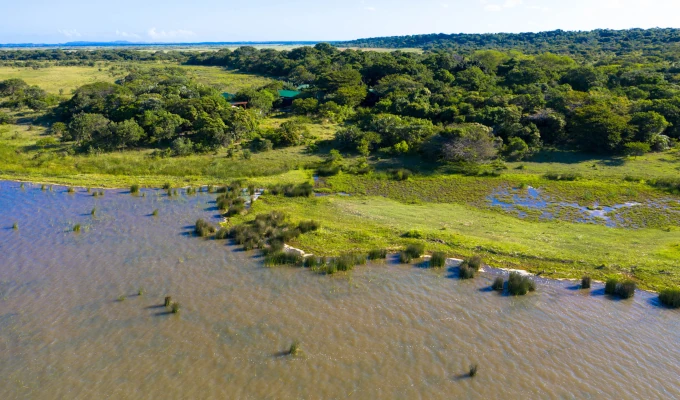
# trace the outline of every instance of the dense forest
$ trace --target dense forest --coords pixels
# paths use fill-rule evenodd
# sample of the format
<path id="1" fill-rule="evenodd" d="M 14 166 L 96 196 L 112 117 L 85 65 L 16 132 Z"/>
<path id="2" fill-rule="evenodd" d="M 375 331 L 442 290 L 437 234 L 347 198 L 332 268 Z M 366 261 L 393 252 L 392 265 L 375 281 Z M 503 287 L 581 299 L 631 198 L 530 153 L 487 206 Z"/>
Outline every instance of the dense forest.
<path id="1" fill-rule="evenodd" d="M 530 54 L 553 52 L 586 58 L 599 57 L 606 54 L 620 55 L 632 52 L 642 52 L 666 57 L 665 53 L 670 50 L 674 53 L 673 57 L 677 60 L 680 40 L 680 29 L 649 29 L 574 31 L 565 31 L 559 30 L 543 32 L 471 34 L 432 34 L 369 38 L 336 43 L 339 47 L 381 48 L 389 48 L 396 49 L 403 48 L 446 49 L 461 53 L 470 53 L 482 49 L 515 50 Z"/>
<path id="2" fill-rule="evenodd" d="M 427 160 L 478 162 L 501 158 L 512 160 L 525 159 L 543 148 L 573 149 L 591 153 L 636 155 L 668 149 L 680 139 L 680 68 L 669 51 L 663 58 L 643 49 L 672 44 L 676 30 L 632 31 L 530 34 L 554 38 L 554 52 L 522 53 L 518 51 L 478 50 L 465 55 L 447 48 L 422 53 L 343 50 L 326 43 L 284 51 L 246 47 L 199 53 L 153 53 L 111 49 L 93 52 L 27 51 L 0 52 L 2 60 L 78 62 L 100 60 L 167 60 L 194 65 L 214 66 L 276 78 L 275 83 L 238 92 L 234 100 L 248 102 L 248 110 L 235 109 L 215 90 L 192 81 L 180 68 L 139 68 L 115 84 L 97 83 L 80 87 L 72 98 L 52 109 L 53 131 L 76 144 L 78 149 L 112 150 L 128 147 L 152 147 L 176 155 L 209 150 L 250 139 L 254 150 L 307 143 L 308 133 L 304 125 L 312 120 L 339 123 L 336 147 L 362 154 L 422 154 Z M 0 82 L 0 107 L 46 110 L 58 100 L 19 81 Z M 284 111 L 301 116 L 275 129 L 261 129 L 257 123 L 270 112 L 285 105 Z M 626 36 L 636 50 L 612 55 L 603 38 L 607 32 L 620 50 Z M 597 47 L 589 57 L 572 57 L 558 52 L 583 46 Z M 290 106 L 279 100 L 279 90 L 300 88 L 301 93 Z"/>

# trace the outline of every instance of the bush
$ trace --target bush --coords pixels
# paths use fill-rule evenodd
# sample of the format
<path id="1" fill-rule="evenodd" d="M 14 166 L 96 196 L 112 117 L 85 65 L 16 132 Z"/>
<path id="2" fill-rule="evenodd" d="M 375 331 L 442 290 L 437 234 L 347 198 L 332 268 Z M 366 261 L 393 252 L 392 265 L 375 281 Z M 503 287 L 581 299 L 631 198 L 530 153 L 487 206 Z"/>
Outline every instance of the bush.
<path id="1" fill-rule="evenodd" d="M 270 192 L 274 195 L 278 195 L 282 194 L 286 197 L 310 197 L 313 193 L 313 186 L 309 183 L 304 183 L 296 186 L 291 184 L 285 185 L 276 185 L 269 188 Z"/>
<path id="2" fill-rule="evenodd" d="M 589 289 L 591 286 L 591 279 L 589 276 L 586 276 L 582 277 L 581 285 L 581 289 Z"/>
<path id="3" fill-rule="evenodd" d="M 138 184 L 133 184 L 130 189 L 131 194 L 138 194 L 140 188 Z"/>
<path id="4" fill-rule="evenodd" d="M 465 260 L 470 267 L 474 269 L 475 272 L 479 271 L 482 265 L 483 261 L 482 257 L 478 255 L 473 255 L 473 256 Z"/>
<path id="5" fill-rule="evenodd" d="M 662 304 L 668 307 L 675 308 L 680 308 L 680 288 L 673 288 L 667 289 L 661 291 L 659 295 L 659 299 Z"/>
<path id="6" fill-rule="evenodd" d="M 491 288 L 496 291 L 502 291 L 504 287 L 504 279 L 501 277 L 496 277 L 493 282 Z"/>
<path id="7" fill-rule="evenodd" d="M 409 178 L 412 174 L 410 170 L 404 169 L 397 169 L 395 170 L 390 170 L 389 173 L 392 179 L 399 181 L 404 181 L 409 179 Z"/>
<path id="8" fill-rule="evenodd" d="M 304 221 L 299 223 L 298 226 L 299 231 L 303 234 L 313 231 L 317 231 L 320 227 L 320 223 L 316 221 L 311 220 L 309 221 Z"/>
<path id="9" fill-rule="evenodd" d="M 215 239 L 220 240 L 228 239 L 230 230 L 225 228 L 220 228 L 216 233 L 215 235 Z"/>
<path id="10" fill-rule="evenodd" d="M 535 283 L 532 279 L 517 272 L 511 272 L 509 276 L 508 283 L 508 289 L 510 294 L 514 296 L 518 296 L 525 295 L 531 291 L 535 291 Z"/>
<path id="11" fill-rule="evenodd" d="M 472 279 L 474 278 L 477 271 L 477 269 L 473 268 L 469 263 L 467 260 L 462 262 L 459 268 L 459 278 L 464 280 L 468 279 Z"/>
<path id="12" fill-rule="evenodd" d="M 430 262 L 429 264 L 431 268 L 443 268 L 446 264 L 447 257 L 445 253 L 441 252 L 434 252 L 431 257 Z"/>
<path id="13" fill-rule="evenodd" d="M 614 278 L 611 278 L 606 281 L 605 288 L 605 294 L 613 296 L 616 295 L 616 289 L 619 283 L 618 279 Z"/>
<path id="14" fill-rule="evenodd" d="M 215 233 L 216 229 L 215 227 L 211 225 L 203 219 L 199 219 L 196 223 L 195 228 L 195 232 L 197 236 L 204 237 L 210 236 L 211 234 Z"/>
<path id="15" fill-rule="evenodd" d="M 290 253 L 282 251 L 279 251 L 268 254 L 265 258 L 265 265 L 268 266 L 293 265 L 303 265 L 303 258 L 300 254 L 296 253 Z"/>
<path id="16" fill-rule="evenodd" d="M 387 250 L 385 249 L 375 249 L 368 252 L 368 259 L 371 260 L 383 260 L 387 258 Z"/>
<path id="17" fill-rule="evenodd" d="M 633 280 L 628 280 L 621 282 L 616 278 L 611 278 L 606 281 L 605 288 L 605 294 L 612 296 L 618 297 L 623 299 L 627 299 L 633 297 L 635 293 L 636 284 Z"/>
<path id="18" fill-rule="evenodd" d="M 407 247 L 405 251 L 410 256 L 415 259 L 420 258 L 425 251 L 425 247 L 424 244 L 419 243 L 417 244 L 412 244 Z"/>

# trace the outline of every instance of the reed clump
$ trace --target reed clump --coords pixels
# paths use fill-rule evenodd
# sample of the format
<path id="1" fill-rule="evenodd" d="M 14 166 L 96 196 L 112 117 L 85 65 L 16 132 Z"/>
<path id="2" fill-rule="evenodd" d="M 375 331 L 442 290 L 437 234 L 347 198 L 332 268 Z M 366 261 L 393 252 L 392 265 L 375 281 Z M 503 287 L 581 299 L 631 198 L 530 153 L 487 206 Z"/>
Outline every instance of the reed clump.
<path id="1" fill-rule="evenodd" d="M 294 341 L 289 348 L 287 354 L 294 357 L 299 355 L 301 351 L 300 343 L 298 341 Z"/>
<path id="2" fill-rule="evenodd" d="M 94 216 L 92 217 L 96 216 L 97 209 L 96 208 L 96 207 L 92 209 L 90 214 L 92 215 L 90 216 Z"/>
<path id="3" fill-rule="evenodd" d="M 219 240 L 223 240 L 229 238 L 229 229 L 225 228 L 220 228 L 215 234 L 215 239 Z"/>
<path id="4" fill-rule="evenodd" d="M 405 264 L 410 263 L 415 259 L 420 259 L 425 250 L 425 246 L 419 243 L 417 244 L 412 244 L 408 246 L 405 250 L 400 253 L 400 262 Z"/>
<path id="5" fill-rule="evenodd" d="M 153 216 L 158 216 L 159 214 L 159 210 L 157 209 L 155 209 L 152 213 Z"/>
<path id="6" fill-rule="evenodd" d="M 496 291 L 502 291 L 504 288 L 504 280 L 503 278 L 499 276 L 500 277 L 496 277 L 493 282 L 491 288 Z"/>
<path id="7" fill-rule="evenodd" d="M 176 314 L 180 312 L 181 307 L 180 303 L 176 302 L 172 302 L 170 307 L 171 311 L 171 313 Z"/>
<path id="8" fill-rule="evenodd" d="M 434 252 L 431 257 L 429 262 L 429 266 L 432 268 L 441 268 L 445 267 L 447 258 L 447 255 L 443 252 Z"/>
<path id="9" fill-rule="evenodd" d="M 470 367 L 468 375 L 471 378 L 476 376 L 478 371 L 478 365 L 476 364 L 472 364 Z"/>
<path id="10" fill-rule="evenodd" d="M 385 260 L 387 257 L 387 250 L 385 249 L 374 249 L 368 252 L 368 259 L 372 261 L 381 260 Z"/>
<path id="11" fill-rule="evenodd" d="M 526 295 L 528 292 L 532 292 L 536 290 L 535 281 L 529 277 L 521 274 L 517 272 L 511 272 L 509 276 L 508 283 L 508 290 L 511 295 L 515 296 L 519 296 Z"/>
<path id="12" fill-rule="evenodd" d="M 15 222 L 12 227 L 13 230 L 18 230 L 18 223 Z"/>
<path id="13" fill-rule="evenodd" d="M 289 184 L 281 185 L 274 185 L 269 187 L 269 192 L 274 195 L 283 195 L 286 197 L 310 197 L 313 193 L 313 186 L 309 183 L 303 183 L 298 185 Z"/>
<path id="14" fill-rule="evenodd" d="M 459 278 L 464 280 L 469 279 L 473 279 L 481 267 L 483 261 L 480 255 L 475 255 L 468 258 L 463 261 L 459 269 Z"/>
<path id="15" fill-rule="evenodd" d="M 207 237 L 211 235 L 216 232 L 216 228 L 203 219 L 198 219 L 195 225 L 195 232 L 197 236 L 202 237 Z"/>
<path id="16" fill-rule="evenodd" d="M 610 278 L 606 281 L 605 288 L 605 294 L 623 299 L 633 298 L 636 288 L 636 283 L 631 280 L 626 280 L 622 282 L 617 279 L 619 278 Z"/>
<path id="17" fill-rule="evenodd" d="M 265 256 L 265 266 L 278 266 L 285 265 L 302 266 L 304 261 L 302 255 L 296 253 L 280 251 L 270 253 Z"/>
<path id="18" fill-rule="evenodd" d="M 122 295 L 120 296 L 119 296 L 117 300 L 120 302 L 122 302 L 126 300 L 126 296 Z"/>
<path id="19" fill-rule="evenodd" d="M 589 289 L 591 286 L 591 277 L 589 276 L 583 276 L 581 282 L 581 289 Z"/>
<path id="20" fill-rule="evenodd" d="M 73 228 L 73 232 L 79 233 L 81 230 L 81 224 L 75 224 Z"/>
<path id="21" fill-rule="evenodd" d="M 165 298 L 164 305 L 165 307 L 169 307 L 172 303 L 172 297 L 170 296 L 166 296 Z"/>
<path id="22" fill-rule="evenodd" d="M 243 246 L 245 250 L 260 249 L 267 250 L 266 253 L 273 253 L 279 250 L 275 245 L 279 243 L 283 248 L 283 244 L 298 237 L 302 234 L 301 230 L 296 226 L 292 225 L 286 221 L 286 215 L 280 212 L 275 211 L 268 214 L 260 214 L 256 216 L 254 220 L 231 228 L 229 235 L 236 243 Z"/>
<path id="23" fill-rule="evenodd" d="M 140 186 L 137 184 L 132 184 L 130 188 L 130 193 L 134 195 L 138 194 L 140 189 Z"/>
<path id="24" fill-rule="evenodd" d="M 662 304 L 668 307 L 673 308 L 680 308 L 680 288 L 670 288 L 661 291 L 659 295 L 659 299 Z"/>
<path id="25" fill-rule="evenodd" d="M 67 193 L 71 194 L 75 193 L 75 189 L 72 187 L 68 187 L 67 192 Z"/>
<path id="26" fill-rule="evenodd" d="M 162 188 L 165 190 L 170 190 L 172 187 L 171 183 L 167 182 L 163 184 Z"/>

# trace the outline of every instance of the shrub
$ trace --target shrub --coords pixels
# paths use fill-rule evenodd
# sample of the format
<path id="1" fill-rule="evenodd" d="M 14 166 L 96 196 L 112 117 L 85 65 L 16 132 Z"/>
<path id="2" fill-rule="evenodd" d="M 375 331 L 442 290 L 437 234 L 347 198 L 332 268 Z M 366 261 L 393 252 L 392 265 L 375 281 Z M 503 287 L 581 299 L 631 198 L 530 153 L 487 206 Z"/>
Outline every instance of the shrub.
<path id="1" fill-rule="evenodd" d="M 140 188 L 138 184 L 133 184 L 130 188 L 131 195 L 132 194 L 138 194 Z"/>
<path id="2" fill-rule="evenodd" d="M 317 169 L 317 175 L 321 177 L 325 177 L 334 176 L 339 174 L 341 170 L 341 166 L 336 164 L 324 164 Z"/>
<path id="3" fill-rule="evenodd" d="M 465 260 L 470 267 L 476 272 L 481 268 L 483 261 L 482 257 L 478 255 L 475 255 Z"/>
<path id="4" fill-rule="evenodd" d="M 368 259 L 371 260 L 383 260 L 387 258 L 387 250 L 385 249 L 375 249 L 368 252 Z"/>
<path id="5" fill-rule="evenodd" d="M 313 193 L 313 186 L 309 183 L 304 183 L 296 186 L 291 184 L 285 185 L 276 185 L 269 188 L 270 192 L 274 195 L 282 194 L 286 197 L 310 197 Z"/>
<path id="6" fill-rule="evenodd" d="M 228 239 L 230 230 L 226 228 L 220 228 L 216 233 L 215 235 L 215 239 L 220 240 Z"/>
<path id="7" fill-rule="evenodd" d="M 409 238 L 419 239 L 423 238 L 423 234 L 419 231 L 417 230 L 410 230 L 403 234 L 402 237 Z"/>
<path id="8" fill-rule="evenodd" d="M 617 287 L 619 284 L 619 282 L 617 278 L 611 278 L 606 281 L 605 288 L 605 294 L 613 296 L 616 295 L 616 291 Z"/>
<path id="9" fill-rule="evenodd" d="M 527 276 L 525 276 L 517 272 L 511 272 L 509 276 L 508 283 L 508 289 L 510 294 L 514 296 L 518 296 L 525 295 L 529 292 L 535 290 L 535 282 Z"/>
<path id="10" fill-rule="evenodd" d="M 399 181 L 403 181 L 408 180 L 411 175 L 412 174 L 410 170 L 404 169 L 397 169 L 395 170 L 390 170 L 389 173 L 392 179 Z"/>
<path id="11" fill-rule="evenodd" d="M 445 253 L 441 252 L 434 252 L 430 260 L 429 264 L 431 268 L 443 268 L 446 264 L 447 257 Z"/>
<path id="12" fill-rule="evenodd" d="M 244 204 L 232 204 L 227 211 L 226 216 L 229 217 L 237 215 L 240 215 L 244 213 L 246 209 Z"/>
<path id="13" fill-rule="evenodd" d="M 631 280 L 627 280 L 617 285 L 616 291 L 616 295 L 623 299 L 627 299 L 633 297 L 635 293 L 636 287 L 636 283 Z"/>
<path id="14" fill-rule="evenodd" d="M 412 244 L 408 246 L 407 247 L 404 252 L 408 255 L 413 259 L 417 259 L 421 257 L 425 250 L 425 248 L 424 244 L 417 243 L 419 244 Z"/>
<path id="15" fill-rule="evenodd" d="M 210 236 L 211 234 L 215 233 L 216 229 L 215 227 L 211 225 L 206 221 L 202 219 L 198 219 L 196 223 L 195 228 L 195 232 L 197 236 L 204 237 Z"/>
<path id="16" fill-rule="evenodd" d="M 582 278 L 581 285 L 581 289 L 589 289 L 591 286 L 591 278 L 588 276 L 583 276 Z"/>
<path id="17" fill-rule="evenodd" d="M 303 265 L 303 257 L 299 254 L 295 253 L 291 253 L 280 251 L 268 254 L 265 258 L 265 265 L 269 266 L 290 265 Z"/>
<path id="18" fill-rule="evenodd" d="M 673 288 L 667 289 L 661 291 L 659 295 L 659 299 L 662 304 L 668 307 L 675 308 L 680 308 L 680 288 Z"/>
<path id="19" fill-rule="evenodd" d="M 459 271 L 459 278 L 465 280 L 474 278 L 477 271 L 476 269 L 469 265 L 468 261 L 463 261 L 460 266 Z"/>
<path id="20" fill-rule="evenodd" d="M 310 220 L 311 221 L 304 221 L 299 223 L 298 226 L 299 231 L 303 234 L 304 234 L 311 231 L 315 231 L 319 229 L 320 228 L 320 224 L 319 222 Z"/>
<path id="21" fill-rule="evenodd" d="M 496 277 L 494 280 L 494 281 L 491 286 L 493 290 L 498 291 L 502 291 L 504 287 L 504 279 L 501 277 Z"/>

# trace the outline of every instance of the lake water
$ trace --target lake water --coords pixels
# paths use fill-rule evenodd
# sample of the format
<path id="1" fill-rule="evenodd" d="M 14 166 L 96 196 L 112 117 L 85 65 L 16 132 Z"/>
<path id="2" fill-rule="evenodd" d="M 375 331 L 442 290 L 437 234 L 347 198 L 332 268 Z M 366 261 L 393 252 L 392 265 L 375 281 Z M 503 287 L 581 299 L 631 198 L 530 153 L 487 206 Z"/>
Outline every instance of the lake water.
<path id="1" fill-rule="evenodd" d="M 104 197 L 93 197 L 81 189 L 70 195 L 63 186 L 44 191 L 37 185 L 0 181 L 0 399 L 131 399 L 148 398 L 341 399 L 535 398 L 576 399 L 601 398 L 680 398 L 680 312 L 659 307 L 654 293 L 638 292 L 633 300 L 617 301 L 604 297 L 601 284 L 590 291 L 576 290 L 574 282 L 538 280 L 538 291 L 522 298 L 505 297 L 487 289 L 497 272 L 486 272 L 471 282 L 452 278 L 450 273 L 392 264 L 360 266 L 351 275 L 321 276 L 300 268 L 265 268 L 256 253 L 242 252 L 222 241 L 200 239 L 188 234 L 197 217 L 219 221 L 212 195 L 166 197 L 163 191 L 145 191 L 146 197 L 132 196 L 124 190 L 109 190 Z M 166 294 L 182 304 L 181 314 L 167 314 L 162 304 Z M 301 342 L 302 356 L 291 358 L 281 354 L 295 341 Z M 472 363 L 480 366 L 474 379 L 464 377 Z M 71 231 L 80 222 L 81 234 Z M 89 214 L 96 207 L 96 218 Z"/>

